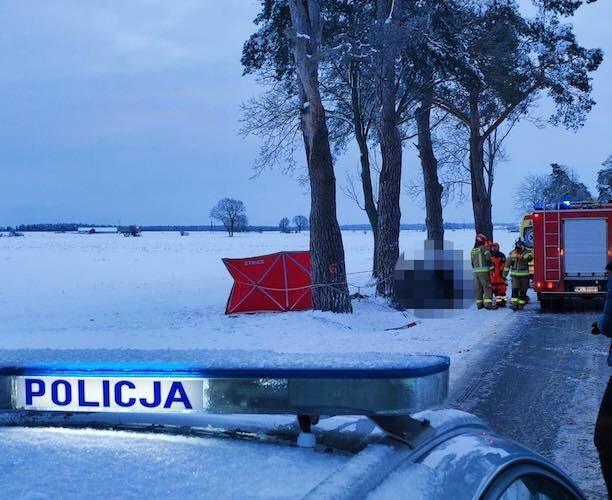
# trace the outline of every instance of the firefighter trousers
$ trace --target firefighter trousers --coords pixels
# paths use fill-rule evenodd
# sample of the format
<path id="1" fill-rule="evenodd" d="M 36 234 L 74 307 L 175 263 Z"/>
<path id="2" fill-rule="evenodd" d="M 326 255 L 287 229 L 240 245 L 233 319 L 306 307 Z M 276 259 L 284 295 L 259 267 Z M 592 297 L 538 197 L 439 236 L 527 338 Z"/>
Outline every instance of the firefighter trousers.
<path id="1" fill-rule="evenodd" d="M 512 275 L 512 304 L 514 307 L 519 306 L 524 306 L 527 301 L 527 291 L 529 287 L 529 275 L 518 275 L 520 276 Z"/>
<path id="2" fill-rule="evenodd" d="M 505 282 L 502 277 L 500 280 L 496 275 L 491 275 L 491 281 L 492 291 L 496 298 L 496 303 L 501 303 L 505 302 L 506 298 L 507 287 Z"/>
<path id="3" fill-rule="evenodd" d="M 492 290 L 489 272 L 482 272 L 478 273 L 474 273 L 474 277 L 476 300 L 477 305 L 483 305 L 486 307 L 491 307 L 493 302 L 492 299 Z"/>
<path id="4" fill-rule="evenodd" d="M 608 382 L 601 404 L 595 427 L 594 438 L 595 445 L 599 454 L 602 472 L 610 498 L 612 494 L 612 376 Z"/>

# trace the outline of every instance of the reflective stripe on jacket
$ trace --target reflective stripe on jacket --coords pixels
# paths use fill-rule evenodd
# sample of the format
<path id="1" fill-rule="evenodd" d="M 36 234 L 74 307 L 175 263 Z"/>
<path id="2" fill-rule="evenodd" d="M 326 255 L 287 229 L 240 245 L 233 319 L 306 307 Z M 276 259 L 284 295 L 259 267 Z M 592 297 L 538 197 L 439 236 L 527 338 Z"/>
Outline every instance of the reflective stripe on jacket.
<path id="1" fill-rule="evenodd" d="M 504 276 L 510 271 L 511 276 L 530 276 L 529 267 L 529 262 L 533 260 L 533 255 L 529 249 L 525 249 L 520 253 L 516 249 L 511 251 L 505 265 Z"/>
<path id="2" fill-rule="evenodd" d="M 489 273 L 492 268 L 491 257 L 490 251 L 483 246 L 479 246 L 471 249 L 471 263 L 474 273 Z"/>

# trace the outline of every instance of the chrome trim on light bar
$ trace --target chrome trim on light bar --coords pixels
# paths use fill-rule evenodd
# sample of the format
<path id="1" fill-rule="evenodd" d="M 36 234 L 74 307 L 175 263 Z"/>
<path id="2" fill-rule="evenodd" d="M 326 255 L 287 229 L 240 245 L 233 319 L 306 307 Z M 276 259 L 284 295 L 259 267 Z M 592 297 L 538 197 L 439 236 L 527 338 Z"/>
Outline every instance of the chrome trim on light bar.
<path id="1" fill-rule="evenodd" d="M 448 358 L 436 356 L 426 357 L 420 356 L 418 362 L 411 365 L 408 356 L 406 366 L 379 370 L 354 368 L 340 369 L 169 369 L 165 370 L 91 367 L 13 368 L 0 368 L 0 409 L 9 410 L 80 412 L 152 412 L 156 413 L 193 412 L 220 414 L 358 415 L 371 416 L 406 415 L 442 404 L 448 393 Z"/>

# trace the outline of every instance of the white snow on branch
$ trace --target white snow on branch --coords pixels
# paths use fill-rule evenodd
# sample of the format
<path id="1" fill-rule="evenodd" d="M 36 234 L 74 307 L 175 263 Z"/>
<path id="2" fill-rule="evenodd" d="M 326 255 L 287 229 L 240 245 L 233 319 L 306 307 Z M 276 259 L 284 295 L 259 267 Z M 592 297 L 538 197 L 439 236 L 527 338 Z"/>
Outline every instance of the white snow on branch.
<path id="1" fill-rule="evenodd" d="M 385 21 L 385 24 L 389 24 L 392 22 L 392 18 L 395 6 L 395 0 L 392 0 L 392 2 L 389 14 Z"/>
<path id="2" fill-rule="evenodd" d="M 310 37 L 310 36 L 304 33 L 297 33 L 297 38 L 300 38 L 308 40 L 312 39 Z"/>

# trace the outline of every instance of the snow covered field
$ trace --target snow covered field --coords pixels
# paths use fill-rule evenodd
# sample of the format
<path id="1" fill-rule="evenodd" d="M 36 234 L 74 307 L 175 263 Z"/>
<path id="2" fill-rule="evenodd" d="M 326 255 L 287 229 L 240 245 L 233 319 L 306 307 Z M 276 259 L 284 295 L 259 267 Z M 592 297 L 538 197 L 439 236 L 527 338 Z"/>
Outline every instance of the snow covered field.
<path id="1" fill-rule="evenodd" d="M 447 319 L 423 319 L 415 328 L 387 331 L 416 319 L 408 312 L 397 312 L 375 298 L 354 302 L 354 314 L 340 315 L 310 311 L 292 313 L 225 316 L 224 310 L 232 281 L 221 261 L 221 257 L 240 257 L 308 248 L 308 234 L 248 233 L 229 238 L 223 233 L 193 233 L 186 238 L 174 233 L 146 233 L 140 238 L 125 238 L 118 235 L 92 235 L 31 233 L 22 238 L 4 238 L 0 240 L 0 260 L 3 270 L 0 291 L 0 362 L 16 361 L 25 363 L 46 357 L 66 356 L 74 360 L 75 353 L 56 350 L 88 349 L 88 356 L 119 361 L 138 355 L 139 360 L 148 355 L 141 350 L 155 350 L 154 358 L 161 356 L 179 361 L 188 355 L 190 360 L 232 355 L 236 358 L 267 359 L 300 354 L 326 354 L 333 363 L 333 354 L 356 355 L 367 359 L 367 354 L 436 353 L 451 356 L 451 378 L 458 377 L 472 354 L 487 343 L 503 325 L 511 312 L 464 310 Z M 359 286 L 363 294 L 374 290 L 368 287 L 372 248 L 371 233 L 346 230 L 343 234 L 348 273 L 352 292 Z M 413 250 L 422 249 L 424 232 L 402 231 L 401 248 L 409 256 Z M 470 249 L 474 232 L 470 231 L 447 231 L 447 237 L 459 248 Z M 497 236 L 503 249 L 508 249 L 517 234 L 498 231 Z"/>

